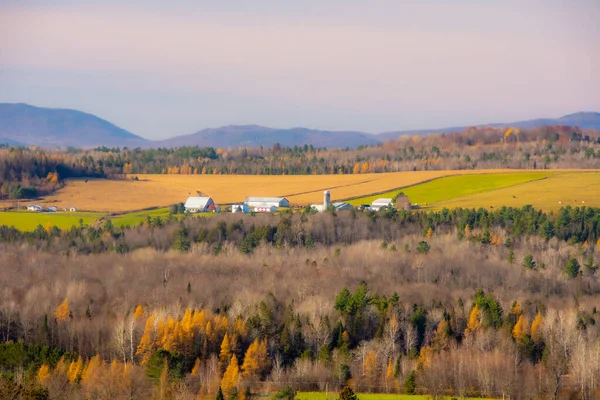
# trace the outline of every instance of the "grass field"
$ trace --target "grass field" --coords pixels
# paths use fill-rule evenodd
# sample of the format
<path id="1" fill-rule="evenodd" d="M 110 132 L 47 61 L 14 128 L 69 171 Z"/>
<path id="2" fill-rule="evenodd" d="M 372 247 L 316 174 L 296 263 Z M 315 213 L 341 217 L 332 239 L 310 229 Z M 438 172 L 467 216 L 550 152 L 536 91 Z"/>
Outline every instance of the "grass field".
<path id="1" fill-rule="evenodd" d="M 567 205 L 576 206 L 600 206 L 600 172 L 587 172 L 585 173 L 567 173 L 553 174 L 544 179 L 495 190 L 467 195 L 439 202 L 432 205 L 432 209 L 437 210 L 445 207 L 450 208 L 461 207 L 476 208 L 481 207 L 490 209 L 492 207 L 496 208 L 504 206 L 520 207 L 527 204 L 531 205 L 535 208 L 548 211 L 559 209 Z"/>
<path id="2" fill-rule="evenodd" d="M 438 179 L 406 188 L 399 189 L 384 193 L 351 200 L 349 202 L 354 205 L 363 204 L 370 204 L 378 198 L 394 198 L 398 193 L 402 192 L 410 199 L 413 204 L 430 204 L 468 195 L 472 194 L 481 193 L 501 188 L 508 187 L 545 178 L 552 175 L 552 173 L 537 172 L 527 173 L 474 175 L 451 176 Z"/>
<path id="3" fill-rule="evenodd" d="M 61 229 L 68 229 L 75 225 L 79 225 L 81 218 L 83 225 L 92 225 L 100 220 L 111 219 L 114 225 L 121 227 L 128 226 L 135 226 L 147 220 L 148 215 L 153 218 L 159 217 L 164 218 L 168 217 L 169 213 L 168 207 L 153 210 L 143 211 L 113 215 L 101 212 L 67 212 L 45 213 L 29 212 L 25 211 L 17 212 L 0 212 L 0 225 L 13 226 L 19 230 L 30 231 L 34 230 L 39 225 L 45 227 L 50 225 L 55 226 Z"/>
<path id="4" fill-rule="evenodd" d="M 75 225 L 79 225 L 81 219 L 84 225 L 93 223 L 105 214 L 103 213 L 63 213 L 59 212 L 55 213 L 39 213 L 22 211 L 20 212 L 0 212 L 0 225 L 14 226 L 16 228 L 21 230 L 32 231 L 39 225 L 46 226 L 51 225 L 63 229 L 69 228 Z"/>
<path id="5" fill-rule="evenodd" d="M 68 180 L 66 187 L 47 197 L 38 203 L 55 205 L 61 208 L 67 206 L 75 206 L 82 210 L 89 210 L 109 212 L 121 212 L 154 207 L 162 207 L 184 201 L 190 195 L 199 191 L 212 197 L 217 204 L 229 204 L 242 201 L 248 196 L 283 196 L 288 198 L 292 204 L 301 205 L 322 202 L 324 190 L 331 190 L 332 200 L 352 198 L 396 189 L 451 175 L 474 175 L 509 172 L 513 174 L 530 173 L 526 171 L 502 170 L 488 170 L 486 171 L 425 171 L 376 174 L 342 175 L 278 176 L 234 175 L 138 175 L 140 181 L 126 180 L 82 180 Z"/>
<path id="6" fill-rule="evenodd" d="M 431 399 L 431 396 L 415 395 L 393 394 L 384 394 L 362 393 L 357 394 L 359 400 L 427 400 Z M 337 400 L 339 397 L 337 392 L 329 392 L 326 397 L 326 392 L 298 392 L 296 398 L 298 400 Z"/>

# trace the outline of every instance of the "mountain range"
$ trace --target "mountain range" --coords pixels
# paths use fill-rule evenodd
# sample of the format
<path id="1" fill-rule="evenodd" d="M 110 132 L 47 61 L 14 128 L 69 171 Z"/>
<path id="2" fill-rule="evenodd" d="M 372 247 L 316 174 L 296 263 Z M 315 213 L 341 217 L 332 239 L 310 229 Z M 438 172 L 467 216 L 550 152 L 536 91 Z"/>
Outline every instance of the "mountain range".
<path id="1" fill-rule="evenodd" d="M 435 129 L 406 130 L 372 134 L 356 131 L 332 131 L 303 128 L 278 129 L 254 125 L 232 125 L 219 128 L 209 128 L 187 135 L 176 136 L 168 139 L 152 141 L 136 135 L 94 115 L 75 110 L 42 108 L 24 104 L 0 103 L 0 144 L 7 144 L 12 146 L 69 147 L 93 148 L 99 146 L 118 147 L 168 147 L 191 146 L 228 148 L 239 147 L 272 146 L 277 143 L 283 146 L 301 146 L 306 144 L 318 147 L 328 147 L 355 148 L 362 145 L 371 145 L 395 139 L 402 135 L 409 134 L 445 133 L 461 131 L 470 126 L 463 126 Z M 504 123 L 492 123 L 477 126 L 525 128 L 548 125 L 578 126 L 583 129 L 600 129 L 600 112 L 579 112 L 554 119 L 546 118 Z"/>

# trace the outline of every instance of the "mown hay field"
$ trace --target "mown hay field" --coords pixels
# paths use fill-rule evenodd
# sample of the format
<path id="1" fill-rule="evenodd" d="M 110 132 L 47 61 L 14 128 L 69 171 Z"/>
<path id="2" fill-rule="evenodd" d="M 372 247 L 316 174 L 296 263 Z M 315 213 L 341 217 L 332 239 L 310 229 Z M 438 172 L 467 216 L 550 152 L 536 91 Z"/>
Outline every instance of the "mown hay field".
<path id="1" fill-rule="evenodd" d="M 413 204 L 427 205 L 473 194 L 486 192 L 502 188 L 509 187 L 546 178 L 558 173 L 548 172 L 526 172 L 522 173 L 491 174 L 479 175 L 468 175 L 450 176 L 437 179 L 424 183 L 375 195 L 350 200 L 349 202 L 354 205 L 365 204 L 370 204 L 378 198 L 393 198 L 401 192 L 408 197 Z"/>
<path id="2" fill-rule="evenodd" d="M 469 171 L 417 171 L 376 174 L 342 175 L 317 175 L 301 176 L 291 175 L 277 176 L 243 175 L 138 175 L 139 181 L 129 179 L 117 180 L 91 179 L 86 182 L 82 180 L 69 180 L 64 188 L 47 197 L 38 203 L 55 205 L 60 208 L 73 205 L 81 210 L 88 210 L 110 212 L 121 212 L 156 207 L 162 207 L 184 201 L 190 194 L 195 195 L 197 191 L 212 197 L 217 204 L 229 204 L 243 201 L 248 196 L 285 196 L 295 205 L 303 205 L 322 202 L 324 190 L 331 190 L 332 200 L 354 198 L 392 190 L 450 175 L 461 175 L 509 173 L 513 174 L 530 173 L 526 171 L 501 170 Z"/>
<path id="3" fill-rule="evenodd" d="M 573 207 L 589 206 L 600 207 L 600 172 L 579 172 L 577 173 L 567 173 L 551 174 L 547 178 L 528 182 L 494 190 L 462 196 L 432 204 L 431 209 L 436 210 L 444 208 L 454 208 L 458 207 L 477 208 L 481 207 L 489 209 L 505 206 L 514 207 L 521 207 L 525 205 L 530 205 L 537 209 L 548 211 L 559 209 L 568 205 Z"/>

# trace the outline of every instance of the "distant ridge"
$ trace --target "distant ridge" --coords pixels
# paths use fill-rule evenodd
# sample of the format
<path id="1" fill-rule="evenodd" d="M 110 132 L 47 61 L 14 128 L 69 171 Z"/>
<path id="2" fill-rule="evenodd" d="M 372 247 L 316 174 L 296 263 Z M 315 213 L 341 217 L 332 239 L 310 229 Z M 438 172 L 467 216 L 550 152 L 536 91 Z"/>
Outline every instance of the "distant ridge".
<path id="1" fill-rule="evenodd" d="M 56 109 L 36 107 L 25 104 L 5 104 L 0 104 L 0 143 L 7 141 L 12 141 L 18 144 L 46 147 L 65 147 L 69 146 L 78 147 L 113 146 L 144 146 L 148 141 L 96 116 L 75 110 L 65 109 Z"/>
<path id="2" fill-rule="evenodd" d="M 582 129 L 600 129 L 600 113 L 596 112 L 578 112 L 558 118 L 544 118 L 504 123 L 492 123 L 473 126 L 480 127 L 509 127 L 525 129 L 543 126 L 554 126 L 558 125 L 569 126 L 576 126 Z M 430 129 L 408 130 L 387 132 L 376 135 L 383 141 L 396 139 L 402 135 L 411 134 L 443 133 L 458 132 L 467 129 L 472 126 L 460 126 L 454 127 L 435 129 Z"/>
<path id="3" fill-rule="evenodd" d="M 272 146 L 278 143 L 283 146 L 302 146 L 306 144 L 317 147 L 340 148 L 355 148 L 361 145 L 373 145 L 381 142 L 376 135 L 353 131 L 334 131 L 316 130 L 304 128 L 278 129 L 254 125 L 231 125 L 226 127 L 204 129 L 193 134 L 174 137 L 166 140 L 154 142 L 152 146 L 168 147 L 191 146 L 191 145 L 229 148 L 242 147 Z"/>
<path id="4" fill-rule="evenodd" d="M 223 148 L 272 146 L 278 143 L 283 146 L 295 146 L 312 145 L 316 147 L 339 148 L 354 148 L 364 145 L 375 145 L 385 141 L 394 140 L 403 135 L 412 134 L 445 133 L 463 131 L 471 126 L 464 126 L 430 129 L 406 130 L 372 134 L 356 131 L 335 131 L 311 129 L 299 127 L 286 129 L 273 128 L 256 125 L 231 125 L 218 128 L 207 128 L 191 134 L 178 136 L 163 140 L 152 141 L 136 135 L 94 115 L 75 110 L 42 108 L 24 104 L 16 104 L 0 103 L 0 144 L 49 147 L 65 147 L 69 146 L 87 148 L 100 146 L 117 147 L 170 147 L 193 146 Z M 481 127 L 500 127 L 529 128 L 548 125 L 578 126 L 583 129 L 600 129 L 600 112 L 579 112 L 558 118 L 545 118 L 503 123 L 493 123 L 476 126 Z"/>

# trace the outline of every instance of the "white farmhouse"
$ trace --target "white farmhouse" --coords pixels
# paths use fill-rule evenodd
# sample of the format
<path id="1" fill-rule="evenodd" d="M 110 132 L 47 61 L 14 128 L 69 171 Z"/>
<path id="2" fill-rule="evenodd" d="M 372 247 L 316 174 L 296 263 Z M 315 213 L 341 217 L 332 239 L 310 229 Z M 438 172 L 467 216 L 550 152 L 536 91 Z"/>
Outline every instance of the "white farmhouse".
<path id="1" fill-rule="evenodd" d="M 39 205 L 36 204 L 32 204 L 27 206 L 27 210 L 30 211 L 39 212 L 43 211 L 43 207 Z"/>
<path id="2" fill-rule="evenodd" d="M 215 205 L 213 199 L 210 197 L 202 197 L 192 196 L 187 199 L 184 205 L 185 210 L 191 213 L 195 213 L 208 211 L 210 209 L 214 209 Z"/>
<path id="3" fill-rule="evenodd" d="M 374 201 L 373 201 L 371 205 L 371 209 L 378 211 L 383 208 L 392 207 L 393 203 L 391 198 L 380 198 Z"/>

